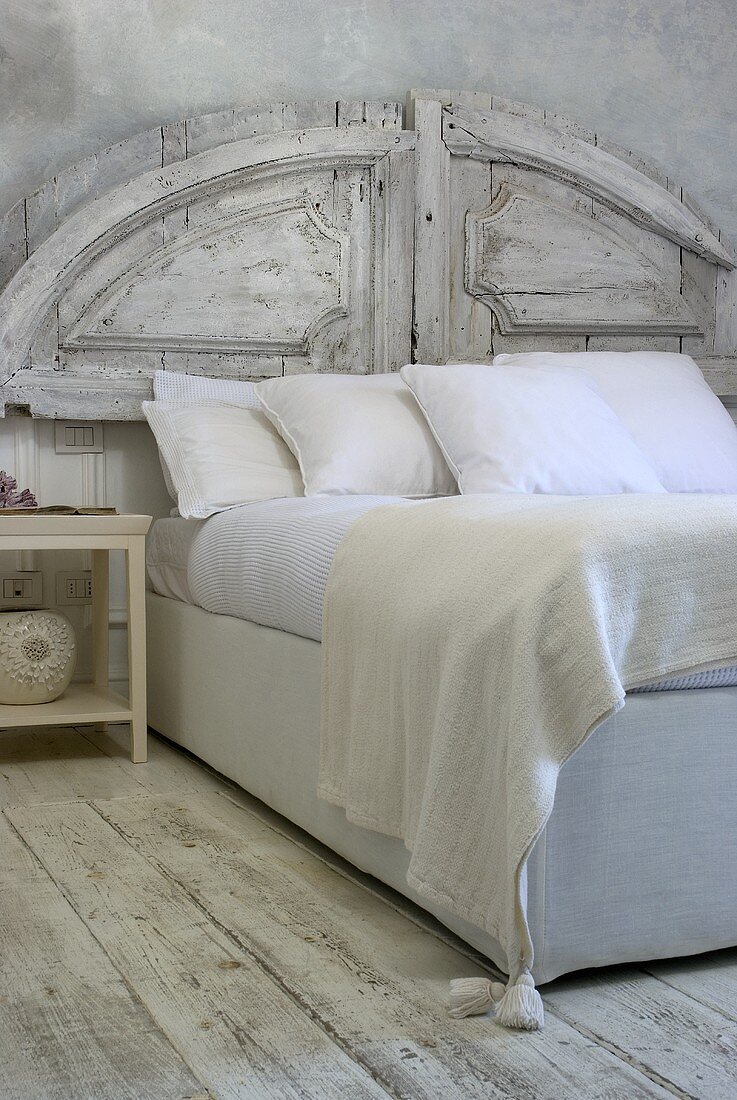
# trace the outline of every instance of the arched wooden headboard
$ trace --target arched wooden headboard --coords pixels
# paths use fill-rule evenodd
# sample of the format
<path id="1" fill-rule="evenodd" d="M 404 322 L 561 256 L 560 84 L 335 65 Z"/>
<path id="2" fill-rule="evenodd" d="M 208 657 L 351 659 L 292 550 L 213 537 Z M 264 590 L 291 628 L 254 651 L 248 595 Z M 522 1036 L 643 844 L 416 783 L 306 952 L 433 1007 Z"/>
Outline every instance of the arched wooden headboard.
<path id="1" fill-rule="evenodd" d="M 401 129 L 402 110 L 396 103 L 322 102 L 231 110 L 148 131 L 66 171 L 12 209 L 0 225 L 0 411 L 20 405 L 36 416 L 136 419 L 158 367 L 237 377 L 260 377 L 300 370 L 386 371 L 409 361 L 486 360 L 502 349 L 651 347 L 692 352 L 721 396 L 737 396 L 737 299 L 731 251 L 676 186 L 631 156 L 557 116 L 483 95 L 437 91 L 413 93 L 407 113 L 411 129 Z"/>

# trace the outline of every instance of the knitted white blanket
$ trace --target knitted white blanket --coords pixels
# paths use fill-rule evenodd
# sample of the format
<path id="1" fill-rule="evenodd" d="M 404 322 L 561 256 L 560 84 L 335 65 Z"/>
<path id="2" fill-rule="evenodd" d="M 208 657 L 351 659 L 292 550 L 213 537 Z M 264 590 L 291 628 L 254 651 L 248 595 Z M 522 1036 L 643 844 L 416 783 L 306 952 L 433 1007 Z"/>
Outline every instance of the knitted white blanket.
<path id="1" fill-rule="evenodd" d="M 323 632 L 323 720 L 319 795 L 345 808 L 349 821 L 404 839 L 412 854 L 407 880 L 418 892 L 494 935 L 507 952 L 512 982 L 532 966 L 533 954 L 519 877 L 552 810 L 559 768 L 595 727 L 624 704 L 625 689 L 674 673 L 715 667 L 737 661 L 737 498 L 665 495 L 574 498 L 506 495 L 476 496 L 399 504 L 373 510 L 355 523 L 339 546 L 327 585 Z"/>

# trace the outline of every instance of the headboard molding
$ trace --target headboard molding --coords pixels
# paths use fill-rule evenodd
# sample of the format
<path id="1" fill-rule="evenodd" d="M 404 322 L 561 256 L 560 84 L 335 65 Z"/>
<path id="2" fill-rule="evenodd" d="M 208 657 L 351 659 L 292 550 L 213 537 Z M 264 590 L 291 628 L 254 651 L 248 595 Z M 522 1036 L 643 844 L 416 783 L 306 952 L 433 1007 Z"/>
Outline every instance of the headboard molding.
<path id="1" fill-rule="evenodd" d="M 679 244 L 688 250 L 728 269 L 735 267 L 734 259 L 704 222 L 667 189 L 631 165 L 599 147 L 547 124 L 516 116 L 503 110 L 476 110 L 460 105 L 453 105 L 442 110 L 442 139 L 451 154 L 488 162 L 508 163 L 548 175 L 572 186 L 581 193 L 625 215 L 646 228 Z"/>
<path id="2" fill-rule="evenodd" d="M 318 101 L 232 109 L 147 131 L 63 171 L 0 219 L 0 414 L 19 405 L 39 417 L 137 418 L 158 367 L 236 377 L 259 377 L 304 370 L 394 371 L 407 361 L 489 360 L 498 350 L 652 347 L 693 353 L 720 396 L 737 397 L 737 282 L 731 250 L 683 192 L 653 167 L 560 116 L 488 95 L 441 90 L 411 94 L 404 131 L 400 104 L 364 101 Z"/>
<path id="3" fill-rule="evenodd" d="M 417 168 L 415 240 L 414 355 L 419 362 L 488 361 L 500 351 L 543 350 L 681 350 L 694 356 L 718 395 L 737 398 L 737 279 L 732 251 L 680 187 L 646 162 L 569 120 L 531 106 L 485 94 L 440 90 L 413 91 L 409 103 L 409 118 L 417 135 Z"/>

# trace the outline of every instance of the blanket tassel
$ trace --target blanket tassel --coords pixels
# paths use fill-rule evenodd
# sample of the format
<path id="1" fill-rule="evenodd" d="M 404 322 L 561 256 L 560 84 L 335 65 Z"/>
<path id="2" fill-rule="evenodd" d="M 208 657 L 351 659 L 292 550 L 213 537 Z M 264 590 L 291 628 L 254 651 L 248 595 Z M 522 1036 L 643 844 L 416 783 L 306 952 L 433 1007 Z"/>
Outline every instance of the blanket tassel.
<path id="1" fill-rule="evenodd" d="M 454 979 L 450 981 L 450 1015 L 458 1019 L 473 1015 L 483 1014 L 491 1006 L 500 1000 L 505 995 L 505 987 L 502 983 L 490 981 L 484 977 Z"/>
<path id="2" fill-rule="evenodd" d="M 495 1019 L 504 1027 L 528 1030 L 537 1030 L 543 1027 L 544 1013 L 542 1000 L 529 971 L 524 970 L 517 979 L 506 987 L 500 983 L 483 978 L 461 978 L 450 981 L 450 1015 L 456 1019 L 484 1013 L 491 1006 L 495 1006 Z"/>
<path id="3" fill-rule="evenodd" d="M 508 986 L 497 1007 L 496 1018 L 500 1024 L 507 1027 L 528 1030 L 537 1030 L 543 1027 L 544 1013 L 542 1000 L 529 971 L 523 971 L 516 981 Z"/>

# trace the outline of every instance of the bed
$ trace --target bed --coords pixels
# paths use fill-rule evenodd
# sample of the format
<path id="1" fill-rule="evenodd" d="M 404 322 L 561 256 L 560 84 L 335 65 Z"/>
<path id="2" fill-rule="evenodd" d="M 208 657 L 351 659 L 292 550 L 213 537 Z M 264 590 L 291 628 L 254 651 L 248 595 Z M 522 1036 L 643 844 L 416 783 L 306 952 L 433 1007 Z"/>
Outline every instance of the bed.
<path id="1" fill-rule="evenodd" d="M 691 199 L 657 168 L 560 115 L 484 94 L 437 90 L 412 92 L 407 104 L 359 101 L 272 104 L 228 110 L 155 128 L 59 174 L 0 221 L 0 339 L 3 397 L 0 413 L 138 421 L 157 369 L 241 381 L 337 372 L 351 377 L 400 371 L 404 364 L 486 363 L 515 352 L 657 351 L 690 353 L 715 393 L 730 403 L 737 397 L 737 286 L 732 250 Z M 627 695 L 626 704 L 564 765 L 551 818 L 529 857 L 524 884 L 538 983 L 579 967 L 702 951 L 735 943 L 737 872 L 723 839 L 736 829 L 737 683 L 732 669 L 718 668 L 705 679 L 674 682 Z M 257 576 L 252 587 L 211 586 L 217 551 L 201 547 L 234 520 L 159 520 L 149 548 L 149 722 L 361 867 L 424 905 L 507 972 L 508 956 L 488 933 L 414 894 L 406 882 L 408 855 L 401 841 L 357 827 L 317 796 L 321 595 L 333 550 L 361 512 L 361 501 L 342 501 L 336 513 L 304 512 L 305 501 L 286 501 L 250 514 L 263 519 L 252 546 Z"/>
<path id="2" fill-rule="evenodd" d="M 342 811 L 317 798 L 320 722 L 320 611 L 329 565 L 340 538 L 360 514 L 385 502 L 380 499 L 302 498 L 242 507 L 203 521 L 161 519 L 153 527 L 146 558 L 153 589 L 148 595 L 150 725 L 212 765 L 356 865 L 418 902 L 506 971 L 506 954 L 492 938 L 408 889 L 405 877 L 409 854 L 401 841 L 350 824 Z M 737 775 L 737 670 L 733 669 L 660 686 L 661 690 L 629 694 L 625 708 L 600 728 L 562 770 L 553 814 L 526 868 L 528 917 L 536 948 L 533 975 L 539 983 L 582 967 L 695 953 L 733 944 L 737 893 L 737 871 L 724 838 L 737 823 L 737 808 L 731 794 Z M 708 767 L 703 767 L 702 739 L 709 739 Z M 703 807 L 717 804 L 719 815 L 705 814 Z"/>

